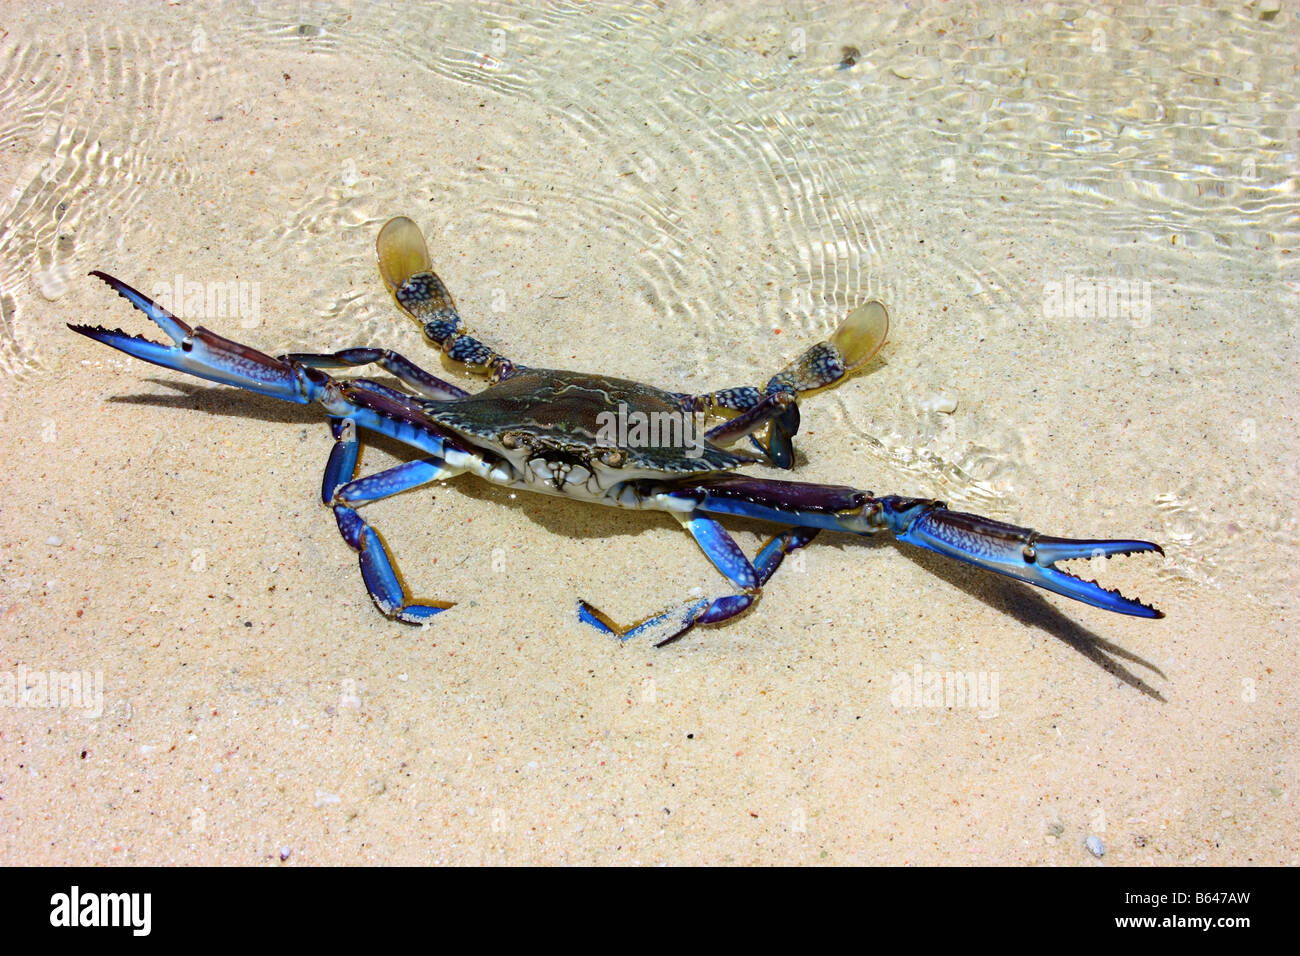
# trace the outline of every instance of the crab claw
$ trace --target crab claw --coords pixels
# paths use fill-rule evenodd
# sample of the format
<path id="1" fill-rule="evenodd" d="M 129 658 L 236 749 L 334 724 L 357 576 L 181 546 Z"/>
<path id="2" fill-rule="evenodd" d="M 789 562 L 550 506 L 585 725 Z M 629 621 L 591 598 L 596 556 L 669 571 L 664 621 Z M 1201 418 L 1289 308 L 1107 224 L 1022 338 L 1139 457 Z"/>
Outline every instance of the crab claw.
<path id="1" fill-rule="evenodd" d="M 1138 617 L 1163 618 L 1162 611 L 1056 567 L 1056 562 L 1114 555 L 1151 552 L 1165 554 L 1157 544 L 1141 540 L 1073 539 L 1041 535 L 1031 529 L 1012 526 L 978 515 L 952 511 L 932 500 L 890 497 L 880 499 L 880 519 L 900 540 L 970 564 L 1030 583 L 1098 608 Z"/>
<path id="2" fill-rule="evenodd" d="M 312 370 L 301 370 L 290 364 L 201 328 L 194 328 L 127 284 L 103 272 L 93 270 L 92 275 L 102 280 L 160 327 L 173 341 L 173 345 L 159 343 L 118 330 L 70 324 L 70 329 L 132 356 L 162 367 L 184 372 L 209 380 L 242 388 L 272 397 L 301 404 L 311 401 Z M 315 373 L 324 381 L 323 373 Z"/>

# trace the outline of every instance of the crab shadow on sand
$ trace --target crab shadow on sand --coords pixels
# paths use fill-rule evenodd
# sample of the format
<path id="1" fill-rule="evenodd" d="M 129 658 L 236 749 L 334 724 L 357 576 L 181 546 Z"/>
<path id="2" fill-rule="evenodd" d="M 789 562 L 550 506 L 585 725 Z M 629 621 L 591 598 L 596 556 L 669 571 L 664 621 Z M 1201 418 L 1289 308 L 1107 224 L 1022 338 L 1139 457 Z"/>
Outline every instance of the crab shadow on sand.
<path id="1" fill-rule="evenodd" d="M 1044 630 L 1108 673 L 1148 697 L 1163 703 L 1167 699 L 1124 664 L 1139 665 L 1164 679 L 1165 675 L 1152 663 L 1094 633 L 1058 609 L 1032 586 L 1006 579 L 916 548 L 899 546 L 883 537 L 877 539 L 828 534 L 810 547 L 889 549 L 920 566 L 928 573 L 1025 626 Z M 256 394 L 184 381 L 149 379 L 181 394 L 177 395 L 139 394 L 110 397 L 109 402 L 168 408 L 183 412 L 201 411 L 277 425 L 319 426 L 322 439 L 319 467 L 323 467 L 330 436 L 320 411 L 311 406 L 294 405 Z M 640 533 L 653 521 L 666 521 L 666 515 L 596 507 L 560 498 L 546 499 L 543 507 L 534 507 L 496 487 L 462 478 L 455 487 L 467 497 L 494 507 L 509 507 L 552 533 L 575 539 L 600 539 Z M 411 448 L 385 436 L 369 435 L 367 445 L 400 461 L 418 457 Z M 750 519 L 737 518 L 727 524 L 736 530 L 769 531 L 773 526 Z M 542 504 L 542 496 L 529 496 Z M 753 613 L 762 613 L 760 604 Z"/>

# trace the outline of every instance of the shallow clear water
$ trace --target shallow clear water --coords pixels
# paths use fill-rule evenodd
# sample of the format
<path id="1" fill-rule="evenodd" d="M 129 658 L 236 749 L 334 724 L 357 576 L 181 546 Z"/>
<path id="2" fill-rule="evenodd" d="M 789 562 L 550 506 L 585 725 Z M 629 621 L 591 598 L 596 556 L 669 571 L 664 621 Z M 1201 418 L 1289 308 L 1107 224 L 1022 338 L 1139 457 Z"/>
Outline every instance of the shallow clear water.
<path id="1" fill-rule="evenodd" d="M 792 4 L 731 10 L 689 3 L 417 6 L 404 3 L 8 4 L 0 29 L 0 414 L 11 453 L 0 486 L 0 852 L 2 861 L 263 863 L 449 862 L 852 862 L 1098 865 L 1090 846 L 1104 837 L 1107 864 L 1296 862 L 1295 631 L 1297 548 L 1297 180 L 1300 125 L 1296 10 L 1260 0 L 1212 5 Z M 626 621 L 719 585 L 714 569 L 670 519 L 497 490 L 463 478 L 374 505 L 373 516 L 419 595 L 460 602 L 421 632 L 376 614 L 315 490 L 331 439 L 316 413 L 148 367 L 67 332 L 67 321 L 146 331 L 148 323 L 85 272 L 108 270 L 206 325 L 270 352 L 384 344 L 434 365 L 417 329 L 399 317 L 375 272 L 374 239 L 385 219 L 413 216 L 471 328 L 520 362 L 608 372 L 687 392 L 761 381 L 871 296 L 887 301 L 894 321 L 884 351 L 860 376 L 804 403 L 796 478 L 926 496 L 1060 535 L 1152 538 L 1168 552 L 1106 561 L 1100 578 L 1167 611 L 1160 623 L 1105 613 L 911 549 L 826 535 L 780 571 L 750 614 L 662 649 L 601 639 L 575 620 L 579 596 Z M 103 678 L 103 714 L 10 705 L 3 692 L 40 674 L 72 670 Z M 997 688 L 991 710 L 896 694 L 923 674 L 952 690 L 967 673 Z"/>
<path id="2" fill-rule="evenodd" d="M 895 319 L 883 362 L 861 381 L 821 399 L 804 450 L 822 478 L 940 496 L 1003 517 L 1064 513 L 1099 534 L 1140 530 L 1168 544 L 1166 583 L 1230 585 L 1280 604 L 1295 588 L 1297 136 L 1296 11 L 1255 4 L 1101 8 L 930 3 L 845 10 L 830 2 L 725 11 L 692 3 L 558 4 L 541 11 L 494 4 L 432 9 L 390 4 L 259 3 L 227 8 L 20 19 L 0 41 L 0 361 L 12 395 L 40 385 L 68 344 L 50 309 L 94 266 L 167 287 L 174 279 L 247 283 L 255 297 L 234 320 L 262 347 L 314 349 L 397 340 L 415 350 L 413 330 L 399 329 L 370 266 L 372 235 L 389 215 L 410 213 L 436 238 L 435 256 L 477 328 L 529 362 L 593 365 L 685 390 L 758 380 L 869 296 L 884 298 Z M 829 433 L 836 458 L 816 452 L 815 432 Z M 1100 451 L 1083 454 L 1072 446 L 1101 437 Z"/>

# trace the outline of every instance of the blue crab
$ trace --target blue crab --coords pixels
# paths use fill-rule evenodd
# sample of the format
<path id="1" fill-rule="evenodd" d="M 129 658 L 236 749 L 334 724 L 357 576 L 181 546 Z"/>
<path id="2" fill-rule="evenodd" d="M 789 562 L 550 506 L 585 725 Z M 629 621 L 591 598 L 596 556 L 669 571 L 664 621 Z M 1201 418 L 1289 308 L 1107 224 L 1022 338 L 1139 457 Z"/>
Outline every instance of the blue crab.
<path id="1" fill-rule="evenodd" d="M 667 644 L 698 625 L 723 623 L 750 608 L 786 555 L 809 544 L 823 529 L 862 535 L 889 532 L 902 541 L 1118 613 L 1158 619 L 1161 611 L 1057 567 L 1058 561 L 1163 550 L 1147 540 L 1065 539 L 947 508 L 940 500 L 875 494 L 852 487 L 784 481 L 735 473 L 741 466 L 758 462 L 791 469 L 801 396 L 837 386 L 868 363 L 884 343 L 889 321 L 885 305 L 873 300 L 852 311 L 828 340 L 813 346 L 759 388 L 748 385 L 694 396 L 603 375 L 517 365 L 468 333 L 445 286 L 434 272 L 423 235 L 415 222 L 401 216 L 385 224 L 376 241 L 380 272 L 401 311 L 419 323 L 448 366 L 488 378 L 488 388 L 473 394 L 434 376 L 394 351 L 362 346 L 328 354 L 291 354 L 275 357 L 188 324 L 123 282 L 101 271 L 92 272 L 143 312 L 172 339 L 168 345 L 100 327 L 69 325 L 72 330 L 147 362 L 286 401 L 323 407 L 335 438 L 325 469 L 321 499 L 332 510 L 343 538 L 359 556 L 362 578 L 377 608 L 390 618 L 419 625 L 452 606 L 449 602 L 412 600 L 380 535 L 357 511 L 364 504 L 467 472 L 502 487 L 556 495 L 625 508 L 668 512 L 679 521 L 730 584 L 727 594 L 692 599 L 623 627 L 585 601 L 578 602 L 580 620 L 622 640 L 650 631 Z M 374 474 L 356 477 L 362 432 L 383 434 L 408 445 L 422 456 Z M 779 530 L 750 559 L 714 515 L 738 515 L 775 524 Z M 377 365 L 396 379 L 401 389 L 366 378 L 336 378 L 323 370 Z M 752 450 L 729 449 L 746 438 Z"/>

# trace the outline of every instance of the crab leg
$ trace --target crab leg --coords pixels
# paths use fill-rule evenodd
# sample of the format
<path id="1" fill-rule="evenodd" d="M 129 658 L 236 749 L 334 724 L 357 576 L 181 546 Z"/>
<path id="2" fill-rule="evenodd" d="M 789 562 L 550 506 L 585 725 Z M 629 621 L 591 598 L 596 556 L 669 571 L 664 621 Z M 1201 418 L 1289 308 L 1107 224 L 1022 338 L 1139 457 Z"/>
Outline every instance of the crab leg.
<path id="1" fill-rule="evenodd" d="M 851 374 L 863 368 L 884 344 L 889 328 L 888 312 L 882 303 L 872 300 L 850 313 L 827 341 L 814 345 L 770 379 L 762 391 L 750 385 L 694 396 L 681 396 L 687 411 L 701 411 L 730 419 L 709 432 L 707 438 L 723 446 L 749 434 L 752 443 L 764 453 L 775 466 L 787 469 L 793 468 L 792 440 L 800 425 L 797 398 L 835 387 Z M 765 424 L 769 426 L 766 443 L 751 435 Z"/>
<path id="2" fill-rule="evenodd" d="M 697 512 L 687 515 L 676 515 L 717 569 L 739 589 L 739 593 L 713 598 L 702 598 L 670 609 L 627 627 L 621 627 L 586 601 L 579 600 L 579 618 L 583 621 L 622 640 L 628 640 L 648 630 L 670 623 L 674 628 L 657 646 L 676 640 L 699 624 L 719 623 L 747 610 L 759 593 L 758 572 L 739 546 L 716 520 Z"/>
<path id="3" fill-rule="evenodd" d="M 174 342 L 173 346 L 103 328 L 70 325 L 74 331 L 153 364 L 295 403 L 319 403 L 329 413 L 335 441 L 326 467 L 322 487 L 322 501 L 333 509 L 342 537 L 358 554 L 362 575 L 372 599 L 387 616 L 410 623 L 419 623 L 453 605 L 444 602 L 412 603 L 380 535 L 355 511 L 358 506 L 458 474 L 480 463 L 477 458 L 456 444 L 423 413 L 420 400 L 367 380 L 340 381 L 289 356 L 275 358 L 201 328 L 193 328 L 133 288 L 105 273 L 93 272 L 157 324 Z M 354 480 L 360 449 L 358 427 L 381 433 L 424 451 L 429 457 L 407 462 L 378 473 Z M 370 350 L 356 350 L 366 354 L 351 356 L 377 362 L 414 386 L 440 382 L 407 362 L 408 367 L 383 355 L 369 359 Z"/>
<path id="4" fill-rule="evenodd" d="M 376 363 L 418 394 L 433 400 L 451 400 L 464 397 L 470 393 L 428 373 L 413 362 L 396 352 L 384 349 L 359 347 L 326 354 L 308 353 L 292 353 L 281 356 L 281 360 L 317 368 L 331 368 L 354 367 Z"/>
<path id="5" fill-rule="evenodd" d="M 631 639 L 650 629 L 672 624 L 675 629 L 655 645 L 663 646 L 680 638 L 697 625 L 721 623 L 747 610 L 761 594 L 761 588 L 781 564 L 785 555 L 806 545 L 815 537 L 819 529 L 793 528 L 768 540 L 751 563 L 740 547 L 717 521 L 699 512 L 676 515 L 684 527 L 689 531 L 714 566 L 740 589 L 739 593 L 711 599 L 703 598 L 672 608 L 627 627 L 622 627 L 586 601 L 579 600 L 579 620 L 624 641 Z"/>
<path id="6" fill-rule="evenodd" d="M 973 514 L 948 510 L 942 501 L 894 496 L 875 497 L 871 492 L 846 487 L 723 475 L 696 481 L 642 486 L 640 494 L 665 509 L 682 510 L 688 503 L 700 512 L 738 515 L 803 528 L 822 528 L 867 535 L 888 531 L 901 541 L 1004 575 L 1009 576 L 1093 606 L 1123 614 L 1149 618 L 1164 617 L 1157 609 L 1056 567 L 1057 562 L 1121 554 L 1154 552 L 1163 555 L 1162 548 L 1151 542 L 1128 539 L 1074 539 L 1049 536 Z"/>
<path id="7" fill-rule="evenodd" d="M 322 492 L 322 501 L 333 510 L 342 538 L 358 555 L 363 580 L 374 603 L 388 617 L 408 623 L 419 624 L 453 606 L 454 602 L 431 601 L 426 603 L 411 603 L 408 591 L 381 536 L 355 511 L 360 505 L 389 497 L 434 481 L 450 478 L 463 473 L 464 469 L 452 467 L 435 456 L 403 463 L 375 474 L 352 480 L 359 456 L 360 442 L 351 419 L 331 419 L 335 443 L 327 464 Z"/>
<path id="8" fill-rule="evenodd" d="M 442 350 L 444 363 L 459 370 L 486 377 L 493 383 L 506 379 L 522 368 L 467 333 L 450 292 L 433 270 L 425 239 L 419 227 L 407 217 L 396 217 L 385 224 L 378 235 L 376 246 L 380 272 L 398 307 L 422 326 L 425 337 Z"/>
<path id="9" fill-rule="evenodd" d="M 724 447 L 766 426 L 770 427 L 767 446 L 755 439 L 754 444 L 767 455 L 769 459 L 775 461 L 776 455 L 770 449 L 775 446 L 780 447 L 788 446 L 799 425 L 799 412 L 793 393 L 778 391 L 759 398 L 745 411 L 706 432 L 705 438 L 713 443 Z M 741 390 L 729 390 L 727 394 Z"/>
<path id="10" fill-rule="evenodd" d="M 439 458 L 467 457 L 462 449 L 424 413 L 420 400 L 367 380 L 339 381 L 318 369 L 297 362 L 288 356 L 276 358 L 200 327 L 194 328 L 127 284 L 104 272 L 92 272 L 157 324 L 175 344 L 158 343 L 117 330 L 70 324 L 70 329 L 130 355 L 159 366 L 298 404 L 319 403 L 333 419 L 351 419 L 357 427 L 379 432 Z"/>

